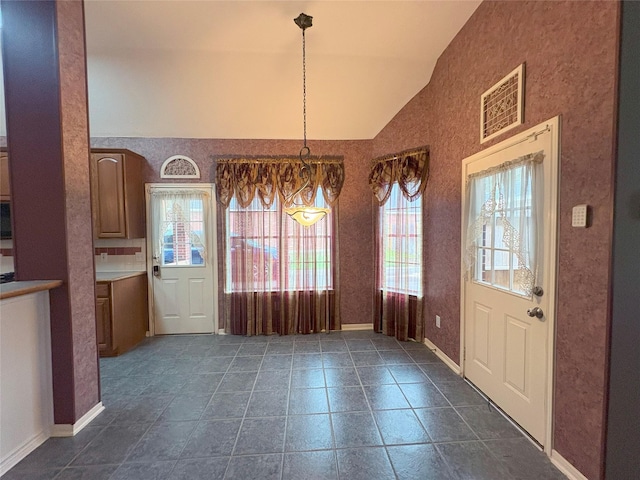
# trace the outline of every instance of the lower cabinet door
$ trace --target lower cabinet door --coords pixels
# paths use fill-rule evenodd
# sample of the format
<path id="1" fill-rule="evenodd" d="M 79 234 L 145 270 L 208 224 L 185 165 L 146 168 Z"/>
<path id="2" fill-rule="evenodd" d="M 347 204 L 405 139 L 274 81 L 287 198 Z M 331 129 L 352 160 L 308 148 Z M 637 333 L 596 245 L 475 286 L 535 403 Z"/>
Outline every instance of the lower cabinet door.
<path id="1" fill-rule="evenodd" d="M 108 354 L 112 352 L 112 344 L 111 319 L 110 302 L 110 298 L 102 298 L 98 297 L 96 303 L 97 340 L 98 343 L 99 353 L 103 354 Z"/>

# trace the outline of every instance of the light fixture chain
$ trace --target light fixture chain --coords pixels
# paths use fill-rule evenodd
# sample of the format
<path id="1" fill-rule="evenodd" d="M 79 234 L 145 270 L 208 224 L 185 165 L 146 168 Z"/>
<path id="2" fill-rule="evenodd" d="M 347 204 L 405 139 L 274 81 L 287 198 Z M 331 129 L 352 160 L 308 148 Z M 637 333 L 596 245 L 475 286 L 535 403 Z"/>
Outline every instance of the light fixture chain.
<path id="1" fill-rule="evenodd" d="M 304 147 L 307 147 L 306 121 L 306 63 L 305 34 L 305 30 L 303 27 L 302 32 L 302 45 L 303 53 L 302 57 L 303 63 L 303 135 Z"/>
<path id="2" fill-rule="evenodd" d="M 306 121 L 306 46 L 305 29 L 312 26 L 312 17 L 302 13 L 293 21 L 302 29 L 302 53 L 303 85 L 303 130 L 304 145 L 299 154 L 300 161 L 302 165 L 299 173 L 302 183 L 293 193 L 286 198 L 285 205 L 291 205 L 283 210 L 300 225 L 307 227 L 313 224 L 325 216 L 329 211 L 329 209 L 306 205 L 304 201 L 300 204 L 296 204 L 296 198 L 300 194 L 310 185 L 312 173 L 311 168 L 307 161 L 310 157 L 310 150 L 307 146 Z"/>

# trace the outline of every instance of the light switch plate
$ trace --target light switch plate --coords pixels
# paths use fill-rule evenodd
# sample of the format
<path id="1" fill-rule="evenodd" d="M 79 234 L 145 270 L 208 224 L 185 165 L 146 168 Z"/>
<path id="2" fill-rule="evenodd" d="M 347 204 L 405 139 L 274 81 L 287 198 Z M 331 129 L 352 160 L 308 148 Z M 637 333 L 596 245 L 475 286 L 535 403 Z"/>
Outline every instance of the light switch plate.
<path id="1" fill-rule="evenodd" d="M 587 227 L 587 213 L 588 207 L 585 203 L 580 205 L 573 206 L 572 213 L 572 227 Z"/>
<path id="2" fill-rule="evenodd" d="M 138 262 L 143 262 L 144 260 L 144 256 L 143 252 L 135 252 L 135 261 Z"/>
<path id="3" fill-rule="evenodd" d="M 436 326 L 437 328 L 441 328 L 441 319 L 439 315 L 436 315 Z"/>

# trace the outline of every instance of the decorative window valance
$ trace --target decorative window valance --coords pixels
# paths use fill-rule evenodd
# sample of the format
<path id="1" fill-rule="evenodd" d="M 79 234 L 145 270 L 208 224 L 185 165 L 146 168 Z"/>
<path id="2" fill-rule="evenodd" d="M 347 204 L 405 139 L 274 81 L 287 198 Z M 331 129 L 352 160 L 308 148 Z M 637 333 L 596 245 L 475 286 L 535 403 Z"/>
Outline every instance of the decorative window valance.
<path id="1" fill-rule="evenodd" d="M 292 195 L 303 182 L 299 174 L 302 164 L 298 157 L 270 157 L 224 158 L 216 158 L 216 189 L 218 202 L 226 209 L 234 194 L 241 208 L 248 207 L 257 194 L 263 206 L 267 208 L 272 204 L 277 193 L 285 208 L 293 203 Z M 309 185 L 301 192 L 297 201 L 309 206 L 314 204 L 317 190 L 321 187 L 325 201 L 330 207 L 336 203 L 344 182 L 344 166 L 342 157 L 312 157 L 306 161 L 310 165 L 311 177 Z"/>
<path id="2" fill-rule="evenodd" d="M 380 205 L 385 204 L 390 195 L 393 184 L 397 182 L 405 198 L 409 201 L 413 201 L 420 197 L 426 187 L 429 173 L 429 147 L 421 147 L 377 158 L 372 161 L 372 167 L 369 177 L 369 184 Z"/>

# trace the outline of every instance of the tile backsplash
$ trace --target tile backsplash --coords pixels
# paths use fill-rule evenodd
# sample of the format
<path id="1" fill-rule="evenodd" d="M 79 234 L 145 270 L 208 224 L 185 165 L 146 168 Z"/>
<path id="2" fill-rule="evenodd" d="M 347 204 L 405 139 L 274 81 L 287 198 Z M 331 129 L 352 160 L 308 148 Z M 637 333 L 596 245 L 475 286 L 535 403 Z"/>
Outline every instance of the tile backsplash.
<path id="1" fill-rule="evenodd" d="M 96 272 L 131 271 L 146 271 L 146 239 L 94 239 L 95 261 L 95 266 Z M 0 240 L 0 273 L 6 273 L 14 270 L 13 255 L 13 244 L 12 240 Z M 107 254 L 104 259 L 101 254 Z"/>
<path id="2" fill-rule="evenodd" d="M 0 274 L 14 271 L 13 254 L 13 241 L 10 239 L 4 239 L 0 241 Z"/>
<path id="3" fill-rule="evenodd" d="M 131 271 L 146 271 L 146 239 L 97 239 L 94 241 L 95 259 L 95 266 L 96 272 Z"/>

